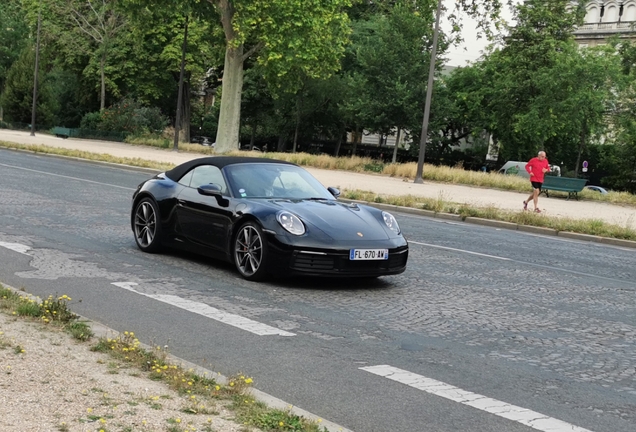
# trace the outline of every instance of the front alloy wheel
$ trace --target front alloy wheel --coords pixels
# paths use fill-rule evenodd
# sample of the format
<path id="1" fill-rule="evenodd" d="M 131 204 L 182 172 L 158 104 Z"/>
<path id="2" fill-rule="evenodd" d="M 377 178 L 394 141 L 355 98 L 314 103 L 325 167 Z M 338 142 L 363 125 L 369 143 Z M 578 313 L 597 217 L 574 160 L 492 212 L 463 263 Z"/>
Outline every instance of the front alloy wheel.
<path id="1" fill-rule="evenodd" d="M 157 208 L 153 200 L 149 198 L 144 198 L 137 203 L 134 214 L 134 231 L 136 243 L 141 250 L 145 252 L 154 252 L 160 249 L 160 233 L 159 216 Z"/>
<path id="2" fill-rule="evenodd" d="M 239 272 L 245 279 L 253 281 L 263 280 L 267 274 L 266 265 L 267 244 L 266 244 L 260 227 L 254 223 L 249 222 L 240 227 L 235 239 L 234 256 L 235 264 Z"/>

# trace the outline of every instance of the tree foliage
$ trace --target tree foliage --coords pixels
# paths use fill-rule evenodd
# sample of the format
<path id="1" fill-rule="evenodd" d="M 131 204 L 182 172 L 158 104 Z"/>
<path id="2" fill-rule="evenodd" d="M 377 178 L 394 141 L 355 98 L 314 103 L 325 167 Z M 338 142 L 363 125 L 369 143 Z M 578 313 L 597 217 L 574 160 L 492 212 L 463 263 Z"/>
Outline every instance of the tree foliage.
<path id="1" fill-rule="evenodd" d="M 356 91 L 356 98 L 350 102 L 359 120 L 367 130 L 379 133 L 390 133 L 393 128 L 412 130 L 419 121 L 421 107 L 424 97 L 430 57 L 429 55 L 432 37 L 432 13 L 429 2 L 397 1 L 390 9 L 370 15 L 368 18 L 354 22 L 352 40 L 345 63 Z"/>
<path id="2" fill-rule="evenodd" d="M 43 10 L 47 27 L 52 38 L 56 36 L 64 43 L 59 44 L 74 56 L 81 55 L 89 56 L 91 68 L 86 69 L 86 73 L 91 71 L 93 76 L 98 77 L 100 109 L 104 109 L 106 105 L 107 67 L 112 48 L 116 39 L 124 30 L 127 24 L 127 18 L 116 8 L 117 0 L 50 0 L 43 2 L 32 0 L 25 0 L 31 11 Z"/>
<path id="3" fill-rule="evenodd" d="M 6 0 L 0 3 L 0 42 L 0 81 L 0 100 L 4 91 L 8 70 L 20 56 L 20 54 L 27 45 L 29 41 L 29 29 L 27 23 L 24 19 L 20 5 L 19 0 Z M 0 120 L 2 117 L 2 107 L 0 101 Z"/>
<path id="4" fill-rule="evenodd" d="M 35 50 L 30 47 L 26 47 L 18 58 L 7 72 L 6 81 L 6 88 L 1 101 L 5 114 L 5 119 L 9 121 L 30 124 L 32 115 L 34 74 L 35 64 Z M 54 103 L 51 97 L 51 91 L 50 80 L 45 79 L 45 71 L 48 62 L 46 56 L 42 55 L 40 59 L 39 82 L 38 96 L 36 108 L 36 114 L 40 125 L 50 125 L 53 119 Z"/>

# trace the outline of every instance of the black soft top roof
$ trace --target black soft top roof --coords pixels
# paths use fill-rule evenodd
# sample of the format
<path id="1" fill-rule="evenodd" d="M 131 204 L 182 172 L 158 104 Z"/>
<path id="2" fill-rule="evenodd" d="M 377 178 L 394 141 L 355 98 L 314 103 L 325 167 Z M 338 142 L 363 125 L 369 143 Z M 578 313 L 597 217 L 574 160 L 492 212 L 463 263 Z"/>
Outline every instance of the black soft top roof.
<path id="1" fill-rule="evenodd" d="M 212 165 L 221 169 L 229 165 L 237 164 L 260 163 L 273 163 L 295 165 L 295 164 L 285 161 L 273 159 L 251 157 L 229 156 L 217 156 L 213 157 L 207 157 L 195 159 L 184 163 L 166 172 L 165 175 L 170 179 L 177 182 L 182 176 L 193 168 L 200 165 Z"/>

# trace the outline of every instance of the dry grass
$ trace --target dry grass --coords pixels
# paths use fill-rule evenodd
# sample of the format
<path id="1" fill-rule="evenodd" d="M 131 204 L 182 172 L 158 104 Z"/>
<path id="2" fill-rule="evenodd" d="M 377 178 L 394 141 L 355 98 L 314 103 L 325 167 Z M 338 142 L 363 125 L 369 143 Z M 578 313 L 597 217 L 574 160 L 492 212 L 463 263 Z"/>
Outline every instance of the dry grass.
<path id="1" fill-rule="evenodd" d="M 34 153 L 51 154 L 63 156 L 103 162 L 155 169 L 162 171 L 168 170 L 174 167 L 174 164 L 151 161 L 139 158 L 130 158 L 118 157 L 103 153 L 95 153 L 77 150 L 53 147 L 44 145 L 31 145 L 0 141 L 0 146 L 6 148 L 29 151 Z"/>

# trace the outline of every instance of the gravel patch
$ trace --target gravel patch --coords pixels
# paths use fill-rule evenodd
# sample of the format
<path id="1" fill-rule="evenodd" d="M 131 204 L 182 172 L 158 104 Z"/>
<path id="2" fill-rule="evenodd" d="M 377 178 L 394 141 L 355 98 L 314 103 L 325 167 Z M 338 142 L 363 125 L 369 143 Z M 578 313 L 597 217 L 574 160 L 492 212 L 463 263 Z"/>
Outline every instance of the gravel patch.
<path id="1" fill-rule="evenodd" d="M 117 363 L 106 354 L 90 351 L 91 343 L 80 343 L 64 332 L 37 323 L 0 313 L 0 431 L 162 431 L 166 430 L 201 431 L 243 431 L 245 426 L 237 423 L 222 401 L 195 402 L 204 404 L 206 414 L 189 414 L 182 411 L 194 402 L 168 388 L 165 384 L 145 378 L 142 372 Z"/>

